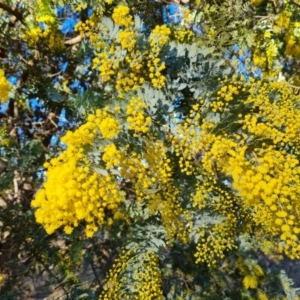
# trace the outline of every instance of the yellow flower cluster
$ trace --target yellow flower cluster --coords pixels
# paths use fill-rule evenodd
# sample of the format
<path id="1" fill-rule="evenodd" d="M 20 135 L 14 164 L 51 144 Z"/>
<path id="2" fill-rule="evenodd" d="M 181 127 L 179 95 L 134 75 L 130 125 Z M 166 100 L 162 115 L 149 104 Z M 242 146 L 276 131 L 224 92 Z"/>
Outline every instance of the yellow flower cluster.
<path id="1" fill-rule="evenodd" d="M 135 49 L 136 41 L 136 33 L 128 27 L 133 24 L 132 16 L 128 15 L 127 19 L 130 20 L 126 24 L 125 28 L 119 30 L 118 37 L 114 43 L 103 42 L 111 39 L 108 29 L 104 26 L 99 26 L 102 36 L 100 39 L 94 35 L 91 37 L 96 48 L 99 52 L 93 61 L 93 68 L 99 68 L 101 79 L 105 82 L 116 79 L 115 85 L 118 92 L 118 97 L 123 98 L 123 92 L 134 91 L 145 81 L 144 77 L 142 76 L 143 59 L 141 50 Z M 124 15 L 129 14 L 129 8 L 124 6 L 120 6 L 114 9 L 116 22 L 117 24 L 122 23 L 123 16 L 119 22 L 118 19 L 119 14 Z M 126 55 L 124 61 L 124 50 L 126 50 Z M 123 65 L 125 61 L 126 66 Z"/>
<path id="2" fill-rule="evenodd" d="M 118 121 L 111 117 L 104 117 L 103 120 L 97 122 L 97 121 L 95 122 L 98 126 L 101 132 L 103 138 L 107 138 L 110 139 L 116 137 L 120 130 L 120 126 L 118 122 Z"/>
<path id="3" fill-rule="evenodd" d="M 296 56 L 300 55 L 300 45 L 297 45 L 296 42 L 297 42 L 295 37 L 293 36 L 287 35 L 286 38 L 286 53 L 287 55 Z"/>
<path id="4" fill-rule="evenodd" d="M 196 258 L 196 263 L 206 262 L 208 266 L 216 265 L 218 259 L 224 258 L 224 252 L 235 248 L 233 236 L 232 225 L 227 222 L 223 222 L 223 223 L 215 225 L 211 228 L 200 227 L 197 231 L 200 237 L 196 247 L 196 251 L 194 255 Z"/>
<path id="5" fill-rule="evenodd" d="M 84 21 L 79 21 L 75 26 L 75 31 L 79 32 L 81 36 L 88 36 L 90 39 L 92 47 L 96 45 L 94 40 L 99 38 L 99 30 L 101 33 L 101 29 L 102 31 L 100 20 L 101 22 L 101 17 L 104 15 L 106 7 L 106 3 L 110 5 L 114 1 L 110 0 L 99 0 L 93 4 L 93 12 L 89 18 L 88 18 Z M 81 11 L 86 9 L 88 7 L 87 3 L 80 3 L 76 8 L 77 11 Z"/>
<path id="6" fill-rule="evenodd" d="M 119 203 L 123 201 L 124 196 L 118 188 L 118 182 L 109 176 L 103 176 L 95 172 L 90 165 L 83 147 L 87 145 L 91 145 L 94 141 L 96 134 L 100 134 L 100 138 L 110 139 L 115 137 L 118 133 L 120 129 L 117 121 L 108 116 L 107 108 L 102 111 L 98 109 L 95 115 L 89 115 L 88 122 L 79 127 L 75 132 L 69 132 L 61 139 L 69 147 L 58 157 L 45 164 L 45 168 L 47 168 L 47 179 L 42 189 L 40 189 L 32 203 L 33 207 L 37 208 L 36 215 L 36 220 L 44 226 L 48 234 L 52 233 L 57 229 L 63 226 L 66 233 L 70 234 L 80 221 L 84 220 L 86 223 L 85 233 L 89 237 L 93 236 L 100 226 L 106 222 L 106 210 L 116 211 Z M 104 156 L 112 152 L 106 151 Z"/>
<path id="7" fill-rule="evenodd" d="M 250 0 L 253 5 L 258 6 L 264 1 L 262 0 Z"/>
<path id="8" fill-rule="evenodd" d="M 113 211 L 114 218 L 119 218 L 122 213 L 118 214 L 116 210 L 119 203 L 123 200 L 124 194 L 119 188 L 117 178 L 114 171 L 118 170 L 120 178 L 131 183 L 135 199 L 149 206 L 150 213 L 155 215 L 159 212 L 170 242 L 175 237 L 187 241 L 187 231 L 183 222 L 180 218 L 183 212 L 179 199 L 179 190 L 174 184 L 172 161 L 168 156 L 168 150 L 163 141 L 158 141 L 155 135 L 143 135 L 143 151 L 138 153 L 133 150 L 129 151 L 129 146 L 118 144 L 118 140 L 110 140 L 117 138 L 121 127 L 117 121 L 111 117 L 111 110 L 107 107 L 88 116 L 88 121 L 73 132 L 69 132 L 61 139 L 69 147 L 58 158 L 51 160 L 50 164 L 44 165 L 48 169 L 46 181 L 43 188 L 37 194 L 32 206 L 37 208 L 36 215 L 37 221 L 43 225 L 49 234 L 60 227 L 64 227 L 65 232 L 70 233 L 83 219 L 86 224 L 86 234 L 91 237 L 101 225 L 112 221 L 106 220 L 106 209 Z M 151 118 L 145 115 L 146 104 L 140 98 L 132 97 L 125 112 L 118 107 L 114 110 L 129 123 L 128 139 L 135 139 L 137 133 L 147 133 L 151 124 Z M 103 141 L 100 151 L 102 161 L 105 165 L 107 176 L 102 175 L 103 170 L 97 175 L 97 166 L 93 169 L 87 158 L 90 146 L 101 140 Z"/>
<path id="9" fill-rule="evenodd" d="M 165 69 L 165 64 L 163 63 L 160 64 L 160 58 L 156 57 L 151 60 L 150 57 L 153 56 L 153 53 L 149 55 L 149 59 L 147 65 L 149 69 L 149 77 L 151 80 L 152 85 L 156 88 L 160 89 L 165 86 L 165 83 L 166 79 L 164 75 L 162 75 L 161 71 Z"/>
<path id="10" fill-rule="evenodd" d="M 195 104 L 190 112 L 189 116 L 186 120 L 186 122 L 183 126 L 179 125 L 176 126 L 176 135 L 172 136 L 172 144 L 174 147 L 176 156 L 179 157 L 179 164 L 181 171 L 185 173 L 189 176 L 192 175 L 195 170 L 194 161 L 197 165 L 198 160 L 202 155 L 203 150 L 199 144 L 198 132 L 197 128 L 200 121 L 199 104 Z M 188 148 L 186 148 L 186 144 L 190 144 Z"/>
<path id="11" fill-rule="evenodd" d="M 78 4 L 77 8 L 76 6 L 76 11 L 81 11 L 87 8 L 87 3 L 81 3 L 83 4 Z"/>
<path id="12" fill-rule="evenodd" d="M 43 22 L 48 25 L 54 24 L 56 21 L 55 17 L 54 17 L 50 15 L 41 15 L 37 17 L 36 20 L 38 22 Z"/>
<path id="13" fill-rule="evenodd" d="M 58 267 L 61 269 L 63 269 L 64 274 L 66 274 L 68 278 L 74 282 L 79 282 L 79 280 L 77 276 L 76 275 L 75 268 L 75 264 L 80 265 L 82 262 L 82 257 L 81 255 L 77 255 L 79 256 L 77 261 L 74 261 L 70 256 L 66 255 L 65 251 L 59 250 L 56 253 L 56 254 L 59 259 Z M 46 257 L 45 259 L 45 263 L 47 263 L 47 259 L 50 259 Z"/>
<path id="14" fill-rule="evenodd" d="M 99 22 L 101 14 L 98 10 L 91 15 L 89 19 L 88 19 L 84 22 L 80 21 L 75 25 L 74 30 L 80 33 L 81 36 L 83 36 L 88 32 L 92 31 L 95 27 L 98 22 Z"/>
<path id="15" fill-rule="evenodd" d="M 275 24 L 278 26 L 283 29 L 288 30 L 290 26 L 291 16 L 292 16 L 292 12 L 287 9 L 285 9 L 276 17 Z"/>
<path id="16" fill-rule="evenodd" d="M 259 50 L 255 49 L 255 51 L 253 55 L 253 61 L 254 65 L 262 69 L 264 69 L 266 66 L 266 58 Z"/>
<path id="17" fill-rule="evenodd" d="M 143 82 L 144 82 L 144 78 L 142 77 L 138 78 L 139 76 L 137 73 L 133 72 L 128 75 L 128 73 L 124 70 L 120 70 L 117 75 L 116 89 L 117 89 L 119 93 L 119 97 L 122 98 L 123 96 L 123 92 L 134 91 L 136 91 Z"/>
<path id="18" fill-rule="evenodd" d="M 267 62 L 270 67 L 270 70 L 273 66 L 273 65 L 278 53 L 278 47 L 276 43 L 271 41 L 271 42 L 268 43 L 266 49 L 266 54 Z"/>
<path id="19" fill-rule="evenodd" d="M 43 33 L 40 27 L 38 26 L 30 29 L 25 33 L 24 38 L 28 42 L 29 46 L 33 46 L 38 43 L 39 40 L 43 37 Z"/>
<path id="20" fill-rule="evenodd" d="M 152 135 L 148 137 L 144 136 L 145 148 L 141 154 L 137 154 L 135 151 L 129 152 L 126 147 L 118 150 L 115 145 L 110 145 L 105 148 L 105 153 L 103 159 L 106 163 L 106 169 L 113 167 L 118 167 L 121 178 L 132 184 L 132 189 L 135 193 L 136 200 L 142 203 L 147 204 L 151 213 L 155 215 L 160 212 L 161 218 L 170 241 L 176 236 L 181 239 L 186 238 L 184 225 L 180 218 L 183 212 L 178 199 L 179 189 L 174 185 L 173 172 L 171 161 L 167 155 L 167 149 L 164 144 L 156 139 L 156 137 Z"/>
<path id="21" fill-rule="evenodd" d="M 62 33 L 59 30 L 59 25 L 57 21 L 56 16 L 53 14 L 52 9 L 46 1 L 39 0 L 37 3 L 37 7 L 36 11 L 35 22 L 41 22 L 45 24 L 45 28 L 43 30 L 38 24 L 32 25 L 34 24 L 29 24 L 28 29 L 24 33 L 23 37 L 30 47 L 35 47 L 38 42 L 43 42 L 45 46 L 49 48 L 50 51 L 55 53 L 65 49 L 65 46 Z"/>
<path id="22" fill-rule="evenodd" d="M 125 49 L 129 51 L 129 52 L 133 51 L 134 47 L 136 43 L 136 36 L 134 32 L 130 30 L 125 30 L 123 31 L 119 31 L 119 33 L 118 38 L 121 45 L 123 49 Z"/>
<path id="23" fill-rule="evenodd" d="M 259 285 L 260 277 L 264 276 L 264 272 L 262 269 L 257 263 L 256 261 L 251 259 L 240 257 L 239 257 L 236 264 L 237 268 L 243 277 L 243 284 L 246 289 L 256 289 Z M 260 296 L 263 297 L 264 293 Z"/>
<path id="24" fill-rule="evenodd" d="M 58 159 L 62 160 L 59 164 L 52 161 L 48 171 L 47 181 L 44 185 L 44 189 L 40 190 L 32 204 L 33 207 L 38 207 L 36 214 L 37 222 L 43 224 L 49 235 L 59 227 L 63 226 L 66 233 L 71 233 L 74 227 L 77 227 L 79 221 L 83 220 L 87 223 L 85 231 L 87 236 L 91 237 L 105 221 L 105 210 L 109 209 L 113 211 L 117 209 L 119 203 L 123 201 L 123 197 L 120 193 L 117 187 L 117 183 L 112 181 L 111 177 L 104 177 L 94 172 L 88 167 L 76 167 L 80 161 L 65 158 L 69 155 L 68 151 L 61 155 Z M 74 155 L 73 151 L 70 155 Z"/>
<path id="25" fill-rule="evenodd" d="M 72 233 L 73 229 L 78 226 L 79 222 L 84 220 L 86 224 L 85 232 L 88 237 L 92 237 L 99 227 L 105 223 L 105 214 L 107 210 L 116 211 L 119 203 L 123 201 L 123 197 L 118 188 L 118 184 L 109 177 L 105 177 L 100 175 L 95 172 L 88 166 L 88 162 L 84 155 L 83 147 L 78 150 L 70 147 L 57 158 L 51 160 L 50 163 L 45 165 L 47 169 L 47 180 L 37 194 L 32 202 L 32 206 L 38 209 L 35 214 L 37 222 L 43 225 L 49 235 L 62 226 L 67 234 Z M 77 156 L 84 156 L 79 160 Z"/>
<path id="26" fill-rule="evenodd" d="M 180 42 L 181 43 L 188 43 L 192 42 L 195 35 L 191 30 L 184 28 L 176 28 L 174 31 L 174 39 Z"/>
<path id="27" fill-rule="evenodd" d="M 165 76 L 161 75 L 161 71 L 165 69 L 165 64 L 163 63 L 160 64 L 159 54 L 164 46 L 168 43 L 170 39 L 171 31 L 166 25 L 157 25 L 152 32 L 149 38 L 149 43 L 151 48 L 150 52 L 148 56 L 148 61 L 147 65 L 149 69 L 149 77 L 154 87 L 159 89 L 165 86 Z"/>
<path id="28" fill-rule="evenodd" d="M 155 88 L 161 88 L 165 86 L 166 79 L 162 72 L 166 67 L 159 57 L 163 47 L 170 41 L 171 30 L 165 25 L 155 27 L 150 35 L 145 42 L 149 43 L 151 49 L 147 49 L 144 42 L 138 45 L 136 29 L 133 27 L 134 23 L 129 7 L 120 5 L 114 9 L 113 18 L 114 22 L 120 26 L 118 35 L 112 39 L 109 29 L 102 24 L 98 25 L 99 35 L 91 34 L 92 43 L 97 51 L 96 57 L 93 60 L 93 68 L 99 69 L 100 73 L 100 77 L 104 82 L 108 82 L 114 80 L 114 84 L 118 92 L 118 97 L 123 99 L 123 93 L 136 90 L 148 79 Z"/>
<path id="29" fill-rule="evenodd" d="M 48 45 L 50 50 L 55 53 L 56 52 L 58 52 L 66 48 L 64 43 L 63 36 L 58 30 L 49 31 L 51 30 L 46 30 L 44 33 L 45 38 L 47 35 Z"/>
<path id="30" fill-rule="evenodd" d="M 234 96 L 238 95 L 238 92 L 237 87 L 231 84 L 227 85 L 221 87 L 217 93 L 218 97 L 217 96 L 216 101 L 213 101 L 210 106 L 212 112 L 223 112 L 227 107 L 229 102 L 234 100 Z"/>
<path id="31" fill-rule="evenodd" d="M 84 144 L 92 144 L 97 133 L 100 132 L 102 138 L 107 139 L 111 139 L 116 137 L 120 130 L 120 126 L 117 120 L 111 117 L 109 111 L 109 107 L 105 107 L 103 110 L 97 109 L 95 114 L 90 114 L 87 119 L 87 123 L 81 125 L 80 130 L 76 130 L 75 132 L 67 132 L 66 136 L 62 138 L 62 141 L 70 145 L 76 146 Z"/>
<path id="32" fill-rule="evenodd" d="M 126 28 L 130 26 L 130 25 L 134 25 L 131 14 L 130 16 L 129 14 L 130 10 L 129 7 L 121 5 L 118 5 L 114 10 L 112 16 L 112 18 L 116 24 L 120 26 L 124 26 Z"/>
<path id="33" fill-rule="evenodd" d="M 165 45 L 169 42 L 171 33 L 170 27 L 169 29 L 166 25 L 157 25 L 152 32 L 150 37 L 149 39 L 150 45 L 153 51 L 155 52 L 159 52 L 161 47 Z"/>
<path id="34" fill-rule="evenodd" d="M 282 67 L 280 59 L 280 53 L 284 52 L 286 56 L 297 57 L 300 55 L 300 23 L 297 18 L 298 14 L 298 9 L 295 5 L 290 5 L 290 1 L 285 1 L 278 8 L 276 15 L 265 20 L 264 19 L 264 24 L 259 22 L 255 29 L 256 33 L 255 38 L 255 46 L 253 60 L 255 66 L 262 68 L 263 72 L 265 78 L 269 76 L 274 78 L 278 77 L 281 71 Z M 256 1 L 252 0 L 252 4 L 259 5 L 261 1 Z"/>
<path id="35" fill-rule="evenodd" d="M 103 291 L 99 297 L 99 300 L 122 299 L 146 300 L 151 299 L 164 299 L 163 292 L 161 287 L 162 283 L 161 275 L 158 266 L 158 257 L 152 252 L 148 252 L 138 255 L 133 251 L 126 252 L 123 250 L 119 259 L 116 259 L 106 278 L 106 284 Z M 129 296 L 126 290 L 131 285 L 131 295 Z M 130 266 L 135 263 L 135 268 L 131 272 Z"/>
<path id="36" fill-rule="evenodd" d="M 244 285 L 246 289 L 252 288 L 250 289 L 256 289 L 258 285 L 258 278 L 254 275 L 248 275 L 244 277 L 243 282 Z"/>
<path id="37" fill-rule="evenodd" d="M 5 76 L 4 71 L 0 69 L 0 104 L 1 102 L 3 103 L 7 101 L 10 89 L 10 85 L 8 81 Z"/>
<path id="38" fill-rule="evenodd" d="M 1 125 L 0 130 L 0 147 L 8 147 L 10 145 L 11 141 L 9 134 L 9 132 L 6 124 L 5 123 Z M 1 100 L 1 96 L 0 98 Z"/>
<path id="39" fill-rule="evenodd" d="M 52 52 L 57 52 L 63 50 L 65 47 L 63 39 L 63 36 L 59 30 L 59 25 L 57 19 L 52 10 L 48 2 L 40 0 L 37 2 L 37 6 L 35 20 L 37 22 L 41 22 L 45 24 L 45 29 L 42 30 L 39 25 L 31 26 L 29 30 L 24 33 L 24 39 L 28 42 L 29 46 L 34 47 L 39 41 L 43 41 Z"/>
<path id="40" fill-rule="evenodd" d="M 127 122 L 129 123 L 128 128 L 130 130 L 134 130 L 136 134 L 137 133 L 146 133 L 149 131 L 151 122 L 151 118 L 150 116 L 146 117 L 145 114 L 145 109 L 147 108 L 147 104 L 143 102 L 141 97 L 137 97 L 137 98 L 133 97 L 130 101 L 128 106 L 127 107 Z"/>
<path id="41" fill-rule="evenodd" d="M 254 51 L 253 57 L 253 61 L 254 65 L 260 68 L 264 71 L 264 77 L 271 77 L 276 78 L 279 74 L 282 68 L 279 59 L 279 50 L 280 44 L 273 39 L 265 38 L 266 33 L 257 34 L 256 43 L 256 47 Z"/>
<path id="42" fill-rule="evenodd" d="M 269 297 L 264 293 L 262 291 L 258 290 L 257 293 L 258 300 L 269 300 Z"/>
<path id="43" fill-rule="evenodd" d="M 99 72 L 100 70 L 100 75 L 103 81 L 106 82 L 110 81 L 115 73 L 114 68 L 110 59 L 108 53 L 99 53 L 96 58 L 93 59 L 93 68 L 97 68 L 100 63 Z"/>
<path id="44" fill-rule="evenodd" d="M 264 234 L 264 238 L 272 241 L 277 246 L 277 250 L 284 253 L 292 258 L 300 258 L 300 243 L 298 238 L 300 230 L 299 205 L 297 200 L 300 193 L 300 171 L 298 158 L 300 142 L 299 138 L 300 128 L 297 123 L 300 116 L 300 111 L 298 107 L 299 99 L 287 85 L 283 83 L 244 82 L 234 79 L 230 83 L 225 80 L 218 91 L 208 99 L 200 99 L 200 105 L 194 105 L 188 118 L 176 127 L 177 135 L 173 139 L 176 155 L 180 157 L 179 161 L 181 170 L 189 175 L 201 171 L 207 184 L 197 189 L 194 195 L 194 206 L 201 208 L 210 207 L 226 216 L 234 225 L 237 218 L 234 218 L 234 207 L 240 207 L 238 215 L 250 229 L 250 224 L 260 227 Z M 222 195 L 212 187 L 213 178 L 228 180 L 236 195 Z M 227 120 L 227 111 L 239 108 L 242 102 L 247 112 L 239 114 L 237 120 Z M 215 117 L 212 115 L 205 117 L 206 112 L 213 109 L 219 113 Z M 214 103 L 223 102 L 221 109 L 216 110 Z M 227 201 L 223 208 L 219 203 Z M 226 135 L 223 130 L 222 126 L 226 126 Z M 200 115 L 204 118 L 199 123 Z M 212 199 L 219 199 L 214 203 Z"/>
<path id="45" fill-rule="evenodd" d="M 36 21 L 39 22 L 43 22 L 46 24 L 50 26 L 56 23 L 56 19 L 54 15 L 51 10 L 51 8 L 47 2 L 42 0 L 38 0 L 37 2 L 37 6 L 36 13 L 37 11 Z"/>
<path id="46" fill-rule="evenodd" d="M 115 145 L 116 144 L 109 144 L 109 145 L 105 147 L 103 156 L 102 158 L 103 160 L 106 164 L 106 169 L 109 169 L 114 166 L 115 167 L 117 167 L 120 163 L 121 158 L 122 158 L 121 154 L 117 149 Z"/>

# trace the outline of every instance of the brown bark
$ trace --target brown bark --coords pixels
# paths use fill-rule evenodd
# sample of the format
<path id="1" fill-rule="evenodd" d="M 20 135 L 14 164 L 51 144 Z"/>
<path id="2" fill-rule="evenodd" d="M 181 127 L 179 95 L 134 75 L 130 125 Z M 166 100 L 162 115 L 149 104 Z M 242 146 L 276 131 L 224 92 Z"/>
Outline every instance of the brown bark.
<path id="1" fill-rule="evenodd" d="M 21 12 L 19 10 L 11 8 L 11 7 L 4 3 L 0 2 L 0 8 L 1 8 L 15 17 L 17 17 L 15 18 L 21 22 L 23 22 L 23 16 Z"/>

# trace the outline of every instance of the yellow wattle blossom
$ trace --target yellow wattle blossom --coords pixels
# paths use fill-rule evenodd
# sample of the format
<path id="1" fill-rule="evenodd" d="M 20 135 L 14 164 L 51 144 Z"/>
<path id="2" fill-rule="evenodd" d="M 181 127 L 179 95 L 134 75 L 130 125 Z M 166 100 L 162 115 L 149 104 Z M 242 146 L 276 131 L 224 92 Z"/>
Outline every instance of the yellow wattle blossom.
<path id="1" fill-rule="evenodd" d="M 123 49 L 127 49 L 130 53 L 132 51 L 136 43 L 136 36 L 134 32 L 129 30 L 125 30 L 123 31 L 119 31 L 119 33 L 118 38 L 121 45 Z"/>
<path id="2" fill-rule="evenodd" d="M 46 165 L 47 169 L 47 180 L 44 184 L 43 189 L 40 189 L 31 204 L 37 209 L 35 214 L 37 222 L 43 225 L 49 235 L 62 226 L 66 233 L 70 234 L 78 225 L 82 220 L 86 221 L 85 232 L 88 237 L 93 236 L 98 230 L 106 221 L 105 210 L 116 211 L 118 206 L 123 200 L 123 195 L 119 192 L 117 182 L 108 177 L 98 174 L 89 167 L 85 158 L 80 159 L 79 156 L 84 156 L 82 150 L 77 151 L 71 146 L 57 158 L 53 159 Z"/>
<path id="3" fill-rule="evenodd" d="M 264 0 L 250 0 L 252 4 L 256 5 L 254 6 L 259 6 L 263 1 Z"/>
<path id="4" fill-rule="evenodd" d="M 42 37 L 42 33 L 43 35 L 42 29 L 38 26 L 36 26 L 32 28 L 25 32 L 24 39 L 28 41 L 29 46 L 34 46 Z"/>
<path id="5" fill-rule="evenodd" d="M 27 29 L 23 34 L 23 39 L 27 42 L 30 47 L 36 47 L 38 43 L 42 43 L 44 47 L 48 47 L 51 52 L 56 53 L 61 51 L 65 49 L 64 38 L 63 34 L 59 31 L 59 23 L 55 14 L 53 11 L 53 7 L 51 7 L 50 2 L 39 0 L 36 4 L 36 9 L 34 17 L 34 22 L 28 24 Z M 44 23 L 43 30 L 39 23 Z"/>
<path id="6" fill-rule="evenodd" d="M 129 15 L 130 10 L 128 6 L 118 5 L 114 10 L 112 16 L 112 18 L 117 25 L 126 27 L 126 28 L 133 24 L 132 17 L 133 16 Z"/>
<path id="7" fill-rule="evenodd" d="M 299 228 L 298 204 L 297 200 L 300 193 L 300 172 L 298 156 L 300 128 L 295 120 L 300 119 L 300 111 L 297 105 L 299 98 L 284 82 L 256 82 L 252 79 L 248 84 L 234 79 L 230 81 L 224 80 L 214 96 L 200 98 L 199 105 L 193 107 L 185 121 L 176 126 L 176 135 L 171 139 L 176 154 L 179 158 L 179 166 L 182 172 L 190 176 L 201 170 L 201 183 L 192 198 L 194 207 L 210 209 L 220 212 L 230 221 L 233 226 L 228 232 L 233 231 L 236 220 L 234 207 L 239 207 L 239 212 L 246 224 L 258 226 L 268 240 L 272 241 L 278 252 L 282 252 L 292 258 L 300 258 L 300 243 L 297 235 Z M 226 119 L 226 112 L 239 105 L 240 101 L 247 107 L 257 107 L 257 111 L 251 110 L 247 113 L 238 115 L 236 120 L 228 123 L 226 136 L 219 128 Z M 234 193 L 227 195 L 215 188 L 214 183 L 220 176 L 227 179 Z M 213 119 L 207 119 L 203 118 L 208 110 L 219 114 L 219 118 Z M 206 253 L 209 258 L 211 246 L 204 250 L 201 242 L 199 253 Z M 207 232 L 203 230 L 203 244 L 207 244 Z M 287 152 L 285 147 L 293 149 L 294 154 Z M 235 130 L 230 132 L 230 127 Z"/>
<path id="8" fill-rule="evenodd" d="M 10 84 L 6 78 L 3 70 L 0 69 L 0 102 L 5 103 L 8 99 L 9 92 L 11 87 L 10 88 Z"/>
<path id="9" fill-rule="evenodd" d="M 117 149 L 115 145 L 116 144 L 109 144 L 109 145 L 105 147 L 103 156 L 102 158 L 105 163 L 106 161 L 106 168 L 109 169 L 114 166 L 115 167 L 117 167 L 120 163 L 121 158 L 122 158 L 121 154 Z"/>
<path id="10" fill-rule="evenodd" d="M 133 17 L 130 13 L 129 7 L 121 5 L 115 8 L 112 17 L 115 23 L 120 26 L 118 34 L 112 39 L 109 28 L 102 24 L 97 27 L 101 34 L 99 35 L 91 34 L 90 39 L 93 45 L 97 50 L 93 62 L 93 68 L 99 70 L 100 79 L 104 82 L 110 82 L 114 84 L 118 93 L 118 98 L 123 98 L 125 92 L 135 91 L 147 81 L 151 82 L 153 87 L 160 89 L 164 87 L 166 83 L 166 78 L 164 71 L 166 67 L 159 57 L 163 49 L 170 40 L 171 30 L 167 25 L 159 25 L 154 28 L 149 36 L 144 36 L 144 43 L 138 43 L 136 30 L 133 26 L 134 24 Z M 90 29 L 85 27 L 81 24 L 83 27 L 82 32 Z"/>
<path id="11" fill-rule="evenodd" d="M 132 97 L 134 98 L 131 98 L 130 102 L 127 108 L 127 116 L 128 114 L 127 120 L 129 124 L 127 129 L 133 130 L 137 133 L 148 133 L 151 122 L 151 117 L 145 115 L 145 111 L 144 111 L 147 107 L 146 103 L 143 102 L 141 97 L 136 98 Z"/>
<path id="12" fill-rule="evenodd" d="M 258 291 L 257 296 L 258 296 L 258 300 L 269 300 L 269 299 L 266 294 L 261 291 Z"/>
<path id="13" fill-rule="evenodd" d="M 184 42 L 188 42 L 188 43 L 192 41 L 195 36 L 195 35 L 191 30 L 183 28 L 179 28 L 174 30 L 174 36 L 175 40 L 176 40 L 182 43 Z"/>
<path id="14" fill-rule="evenodd" d="M 128 294 L 125 289 L 130 285 L 132 289 L 131 299 L 140 300 L 156 299 L 160 300 L 164 299 L 162 288 L 162 280 L 159 268 L 159 261 L 155 253 L 148 251 L 139 255 L 134 251 L 131 250 L 127 251 L 123 250 L 119 258 L 115 260 L 114 264 L 108 273 L 105 279 L 105 285 L 103 291 L 99 296 L 99 300 L 112 299 L 116 300 L 127 299 Z M 132 263 L 137 265 L 132 272 L 131 267 Z M 122 278 L 122 280 L 118 279 Z"/>
<path id="15" fill-rule="evenodd" d="M 244 277 L 243 282 L 244 285 L 246 289 L 250 289 L 249 288 L 253 289 L 257 288 L 258 284 L 258 280 L 256 276 L 254 275 L 248 275 Z"/>
<path id="16" fill-rule="evenodd" d="M 120 130 L 120 127 L 118 121 L 113 118 L 109 117 L 107 117 L 102 120 L 98 122 L 97 123 L 101 132 L 103 138 L 113 138 L 117 135 Z"/>
<path id="17" fill-rule="evenodd" d="M 102 138 L 111 139 L 115 137 L 120 129 L 117 121 L 108 116 L 107 110 L 97 110 L 95 115 L 89 115 L 87 123 L 83 124 L 74 132 L 69 132 L 61 139 L 69 147 L 58 157 L 53 159 L 44 165 L 47 170 L 47 179 L 43 186 L 36 195 L 31 205 L 37 209 L 35 214 L 37 222 L 43 225 L 49 235 L 62 226 L 65 232 L 70 235 L 83 219 L 86 223 L 85 232 L 88 237 L 93 236 L 98 230 L 101 225 L 110 222 L 105 213 L 108 210 L 115 212 L 120 204 L 124 200 L 124 196 L 118 188 L 118 182 L 113 177 L 105 176 L 97 173 L 90 165 L 85 153 L 84 147 L 92 144 L 97 134 Z M 112 151 L 106 151 L 106 155 L 112 154 Z"/>

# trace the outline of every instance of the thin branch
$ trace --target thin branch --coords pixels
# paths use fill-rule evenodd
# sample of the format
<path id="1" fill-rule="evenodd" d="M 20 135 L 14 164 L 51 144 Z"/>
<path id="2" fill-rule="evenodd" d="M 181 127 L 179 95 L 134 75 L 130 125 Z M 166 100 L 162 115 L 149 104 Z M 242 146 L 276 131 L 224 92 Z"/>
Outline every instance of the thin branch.
<path id="1" fill-rule="evenodd" d="M 35 65 L 34 64 L 32 61 L 28 61 L 24 59 L 24 57 L 20 54 L 18 54 L 19 58 L 28 65 L 31 66 Z"/>
<path id="2" fill-rule="evenodd" d="M 85 36 L 84 36 L 78 35 L 80 36 L 75 37 L 64 42 L 66 45 L 74 45 L 80 43 Z"/>
<path id="3" fill-rule="evenodd" d="M 0 2 L 0 8 L 2 8 L 2 9 L 16 17 L 17 19 L 18 20 L 23 23 L 23 17 L 22 13 L 18 10 L 16 9 L 12 9 L 11 7 L 4 3 Z"/>
<path id="4" fill-rule="evenodd" d="M 99 278 L 98 279 L 98 275 L 95 268 L 93 260 L 90 264 L 93 272 L 95 276 L 95 279 L 100 287 L 101 283 L 101 282 Z"/>
<path id="5" fill-rule="evenodd" d="M 59 72 L 52 74 L 46 74 L 48 75 L 46 76 L 51 78 L 56 76 L 62 73 L 62 71 L 59 71 Z"/>
<path id="6" fill-rule="evenodd" d="M 258 19 L 259 22 L 266 20 L 271 17 L 273 16 L 271 15 L 264 16 L 256 15 L 255 14 L 254 18 Z"/>
<path id="7" fill-rule="evenodd" d="M 299 4 L 292 0 L 291 2 L 290 0 L 290 3 L 298 7 L 300 7 L 300 4 Z"/>
<path id="8" fill-rule="evenodd" d="M 293 89 L 300 90 L 300 86 L 293 85 L 286 82 L 286 85 L 291 88 Z"/>

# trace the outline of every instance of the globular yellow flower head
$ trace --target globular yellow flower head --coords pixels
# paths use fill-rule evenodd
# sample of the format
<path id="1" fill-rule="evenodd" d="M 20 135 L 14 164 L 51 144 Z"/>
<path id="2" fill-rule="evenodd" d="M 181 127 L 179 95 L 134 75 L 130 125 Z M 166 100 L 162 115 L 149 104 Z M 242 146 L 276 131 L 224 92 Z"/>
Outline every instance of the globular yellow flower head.
<path id="1" fill-rule="evenodd" d="M 118 188 L 118 182 L 109 176 L 104 176 L 95 172 L 88 160 L 84 148 L 90 146 L 95 140 L 96 136 L 100 136 L 105 139 L 112 139 L 118 134 L 120 127 L 115 119 L 109 117 L 107 111 L 97 110 L 95 114 L 89 115 L 86 123 L 82 125 L 74 132 L 69 131 L 61 140 L 69 147 L 58 157 L 52 159 L 49 163 L 45 163 L 44 166 L 47 170 L 47 180 L 37 194 L 31 204 L 33 208 L 37 208 L 35 215 L 37 222 L 43 225 L 49 235 L 62 226 L 66 234 L 71 234 L 81 221 L 85 221 L 85 232 L 87 237 L 91 237 L 98 231 L 99 227 L 108 222 L 106 215 L 106 211 L 115 212 L 119 204 L 124 201 L 124 196 Z M 106 147 L 103 160 L 110 166 L 116 165 L 120 156 L 113 145 Z"/>
<path id="2" fill-rule="evenodd" d="M 120 26 L 125 26 L 126 28 L 133 24 L 132 17 L 129 13 L 130 9 L 126 6 L 121 5 L 114 9 L 112 16 L 112 17 L 115 23 Z"/>
<path id="3" fill-rule="evenodd" d="M 251 0 L 251 3 L 256 6 L 260 6 L 258 5 L 262 4 L 263 1 L 261 0 Z"/>
<path id="4" fill-rule="evenodd" d="M 8 98 L 9 93 L 10 89 L 10 85 L 8 81 L 5 76 L 4 71 L 0 69 L 0 102 L 5 103 Z"/>

